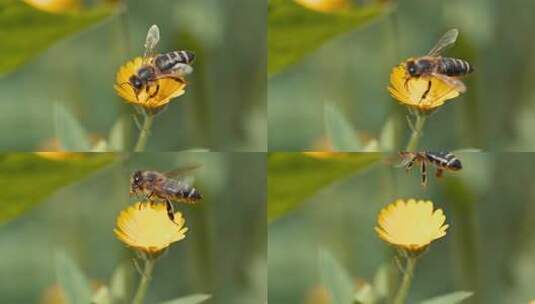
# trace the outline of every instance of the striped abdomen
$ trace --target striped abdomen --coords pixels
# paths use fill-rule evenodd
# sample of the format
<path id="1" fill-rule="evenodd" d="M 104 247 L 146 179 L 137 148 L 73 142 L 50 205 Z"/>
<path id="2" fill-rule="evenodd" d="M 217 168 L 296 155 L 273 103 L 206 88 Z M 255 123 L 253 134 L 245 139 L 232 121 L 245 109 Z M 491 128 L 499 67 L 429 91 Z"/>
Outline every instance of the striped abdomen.
<path id="1" fill-rule="evenodd" d="M 184 181 L 168 180 L 163 187 L 168 195 L 170 200 L 182 202 L 187 203 L 194 203 L 203 198 L 201 193 L 195 188 L 188 183 L 182 182 Z"/>
<path id="2" fill-rule="evenodd" d="M 444 57 L 440 59 L 438 67 L 438 72 L 445 75 L 450 76 L 463 76 L 473 72 L 473 67 L 466 61 L 461 59 Z"/>
<path id="3" fill-rule="evenodd" d="M 459 159 L 455 157 L 456 156 L 449 152 L 426 152 L 425 155 L 427 159 L 438 167 L 454 171 L 462 169 L 462 165 Z"/>
<path id="4" fill-rule="evenodd" d="M 172 70 L 179 64 L 184 64 L 191 65 L 195 58 L 195 54 L 190 51 L 180 50 L 182 51 L 176 51 L 170 52 L 156 56 L 154 62 L 158 69 L 163 72 Z"/>

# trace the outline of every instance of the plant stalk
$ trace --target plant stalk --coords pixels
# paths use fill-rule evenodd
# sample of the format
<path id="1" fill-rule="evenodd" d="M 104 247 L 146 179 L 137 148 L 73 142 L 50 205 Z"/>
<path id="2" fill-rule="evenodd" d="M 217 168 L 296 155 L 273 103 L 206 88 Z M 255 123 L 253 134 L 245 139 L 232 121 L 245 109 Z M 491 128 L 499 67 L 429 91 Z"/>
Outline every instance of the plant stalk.
<path id="1" fill-rule="evenodd" d="M 149 284 L 151 279 L 152 272 L 154 267 L 155 260 L 150 257 L 148 257 L 144 259 L 145 262 L 143 272 L 141 277 L 140 282 L 134 297 L 132 304 L 143 304 L 144 298 L 148 289 Z"/>
<path id="2" fill-rule="evenodd" d="M 155 115 L 148 113 L 144 115 L 144 120 L 143 125 L 141 130 L 135 147 L 134 152 L 143 152 L 145 149 L 146 144 L 149 136 L 153 121 Z"/>
<path id="3" fill-rule="evenodd" d="M 409 141 L 406 147 L 405 151 L 408 152 L 413 152 L 417 150 L 418 146 L 419 139 L 420 139 L 423 133 L 423 128 L 425 124 L 426 119 L 426 115 L 419 112 L 417 112 L 416 115 L 416 121 L 412 127 L 412 133 Z"/>
<path id="4" fill-rule="evenodd" d="M 413 276 L 416 263 L 416 257 L 412 256 L 408 256 L 403 278 L 400 286 L 396 295 L 393 303 L 396 304 L 404 304 L 410 288 Z"/>

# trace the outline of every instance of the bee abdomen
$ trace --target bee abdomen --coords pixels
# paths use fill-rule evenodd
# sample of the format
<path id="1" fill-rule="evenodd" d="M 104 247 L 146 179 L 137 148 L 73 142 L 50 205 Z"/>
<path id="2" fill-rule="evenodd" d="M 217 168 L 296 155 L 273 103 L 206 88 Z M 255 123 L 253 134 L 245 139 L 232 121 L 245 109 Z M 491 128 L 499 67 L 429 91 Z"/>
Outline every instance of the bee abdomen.
<path id="1" fill-rule="evenodd" d="M 426 156 L 429 161 L 433 163 L 438 167 L 456 171 L 462 169 L 462 165 L 459 159 L 449 152 L 426 152 Z"/>
<path id="2" fill-rule="evenodd" d="M 466 61 L 461 59 L 444 57 L 446 58 L 441 58 L 439 66 L 439 72 L 448 76 L 463 76 L 473 72 L 473 67 Z"/>
<path id="3" fill-rule="evenodd" d="M 181 63 L 182 64 L 187 64 L 189 65 L 194 62 L 195 56 L 194 52 L 182 50 L 180 51 L 176 51 L 170 52 L 163 54 L 161 54 L 156 57 L 154 62 L 157 67 L 162 71 L 170 70 L 174 68 L 177 64 Z"/>
<path id="4" fill-rule="evenodd" d="M 180 199 L 182 201 L 188 203 L 195 203 L 201 199 L 202 199 L 202 195 L 201 194 L 197 189 L 193 188 L 188 189 L 181 190 L 176 193 L 176 194 Z"/>

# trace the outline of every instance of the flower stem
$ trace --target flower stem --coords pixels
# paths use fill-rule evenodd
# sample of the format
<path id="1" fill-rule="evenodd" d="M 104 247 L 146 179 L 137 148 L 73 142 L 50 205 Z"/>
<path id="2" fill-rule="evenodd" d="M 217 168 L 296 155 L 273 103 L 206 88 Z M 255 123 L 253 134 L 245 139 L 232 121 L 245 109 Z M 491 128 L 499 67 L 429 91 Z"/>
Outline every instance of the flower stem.
<path id="1" fill-rule="evenodd" d="M 151 279 L 151 275 L 153 270 L 155 261 L 153 258 L 147 257 L 148 258 L 144 259 L 145 262 L 144 267 L 140 282 L 133 300 L 131 304 L 143 304 L 143 301 L 149 285 Z"/>
<path id="2" fill-rule="evenodd" d="M 393 303 L 396 304 L 404 304 L 410 288 L 413 276 L 416 263 L 416 257 L 410 256 L 408 256 L 403 278 L 400 286 L 396 295 Z"/>
<path id="3" fill-rule="evenodd" d="M 144 120 L 143 125 L 138 138 L 134 151 L 137 152 L 142 152 L 145 150 L 145 146 L 149 136 L 151 127 L 153 122 L 154 115 L 149 113 L 144 115 Z"/>
<path id="4" fill-rule="evenodd" d="M 419 140 L 423 132 L 423 128 L 425 124 L 426 119 L 426 115 L 418 112 L 416 114 L 416 120 L 414 124 L 413 126 L 412 124 L 412 133 L 409 141 L 405 150 L 405 151 L 409 152 L 414 151 L 417 149 Z"/>

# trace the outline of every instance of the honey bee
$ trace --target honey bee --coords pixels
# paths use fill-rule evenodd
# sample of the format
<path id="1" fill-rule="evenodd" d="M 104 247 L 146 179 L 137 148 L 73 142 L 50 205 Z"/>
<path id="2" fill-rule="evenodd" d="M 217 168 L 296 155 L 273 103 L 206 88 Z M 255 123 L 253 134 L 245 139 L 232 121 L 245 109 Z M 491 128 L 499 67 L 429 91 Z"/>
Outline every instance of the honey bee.
<path id="1" fill-rule="evenodd" d="M 130 195 L 142 195 L 153 204 L 155 199 L 165 202 L 169 219 L 174 220 L 174 210 L 172 202 L 192 204 L 196 203 L 203 198 L 201 193 L 188 182 L 184 176 L 185 173 L 198 167 L 183 167 L 169 172 L 163 173 L 157 171 L 145 170 L 137 170 L 131 175 L 130 182 Z M 181 176 L 180 179 L 176 177 Z"/>
<path id="2" fill-rule="evenodd" d="M 459 32 L 457 29 L 451 29 L 443 35 L 433 48 L 424 56 L 417 58 L 410 58 L 405 63 L 406 70 L 410 76 L 406 81 L 405 84 L 406 85 L 411 76 L 415 78 L 432 76 L 437 78 L 449 85 L 455 88 L 458 92 L 463 93 L 466 91 L 466 87 L 462 81 L 457 78 L 472 73 L 474 69 L 471 64 L 464 60 L 455 58 L 441 57 L 440 54 L 447 48 L 453 45 L 457 39 Z M 427 89 L 422 96 L 423 100 L 431 89 L 432 80 L 429 80 Z"/>
<path id="3" fill-rule="evenodd" d="M 460 160 L 456 156 L 449 152 L 399 152 L 402 159 L 400 166 L 405 167 L 408 172 L 416 162 L 420 164 L 421 179 L 421 183 L 424 188 L 427 183 L 427 163 L 433 164 L 435 166 L 436 170 L 435 176 L 438 178 L 442 177 L 444 171 L 457 171 L 462 169 L 462 165 Z"/>
<path id="4" fill-rule="evenodd" d="M 159 40 L 159 29 L 157 25 L 152 25 L 147 33 L 146 40 L 144 45 L 145 51 L 143 58 L 143 65 L 130 77 L 128 82 L 124 83 L 130 85 L 134 91 L 137 99 L 140 92 L 144 89 L 151 98 L 157 95 L 160 89 L 158 80 L 167 78 L 175 80 L 182 83 L 185 82 L 184 77 L 193 72 L 192 64 L 195 59 L 195 55 L 192 51 L 184 50 L 174 51 L 161 54 L 155 54 L 155 50 Z M 156 89 L 151 93 L 148 92 L 153 85 L 156 85 Z"/>

